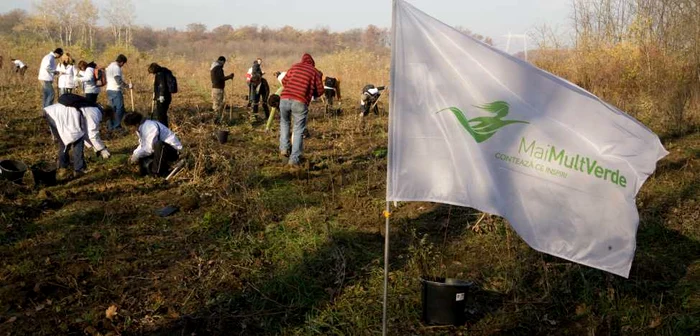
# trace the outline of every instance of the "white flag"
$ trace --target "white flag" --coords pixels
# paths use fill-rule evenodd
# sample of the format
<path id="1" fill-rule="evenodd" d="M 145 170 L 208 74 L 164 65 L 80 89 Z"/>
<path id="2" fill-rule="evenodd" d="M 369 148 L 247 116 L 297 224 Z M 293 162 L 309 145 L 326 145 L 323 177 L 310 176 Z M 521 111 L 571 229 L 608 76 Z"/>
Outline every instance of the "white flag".
<path id="1" fill-rule="evenodd" d="M 424 13 L 402 0 L 395 0 L 394 5 L 394 23 L 392 47 L 391 102 L 387 201 L 430 201 L 471 207 L 505 217 L 524 240 L 536 250 L 626 277 L 629 273 L 634 255 L 639 218 L 634 199 L 643 183 L 654 170 L 657 162 L 667 154 L 658 137 L 636 120 L 575 85 L 463 34 Z"/>

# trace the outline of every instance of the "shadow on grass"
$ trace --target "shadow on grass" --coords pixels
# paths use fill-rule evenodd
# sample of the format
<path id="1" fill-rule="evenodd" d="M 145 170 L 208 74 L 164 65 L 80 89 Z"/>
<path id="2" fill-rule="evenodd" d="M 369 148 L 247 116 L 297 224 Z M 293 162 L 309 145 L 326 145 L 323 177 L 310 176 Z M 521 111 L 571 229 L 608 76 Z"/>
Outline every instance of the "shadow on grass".
<path id="1" fill-rule="evenodd" d="M 369 266 L 382 249 L 382 239 L 378 235 L 354 232 L 340 232 L 331 235 L 324 244 L 312 253 L 305 253 L 301 262 L 277 273 L 271 270 L 271 277 L 264 280 L 246 283 L 242 291 L 235 293 L 220 293 L 218 302 L 206 307 L 194 314 L 180 318 L 167 328 L 151 333 L 151 335 L 198 334 L 258 335 L 265 334 L 277 334 L 284 328 L 303 324 L 307 313 L 326 304 L 331 304 L 344 288 L 365 279 L 369 274 Z"/>
<path id="2" fill-rule="evenodd" d="M 310 313 L 332 306 L 344 289 L 366 281 L 381 262 L 384 241 L 381 235 L 355 231 L 339 231 L 330 234 L 323 245 L 311 252 L 306 252 L 301 261 L 280 271 L 269 269 L 270 278 L 244 284 L 242 292 L 217 294 L 218 301 L 193 314 L 181 317 L 166 328 L 152 332 L 151 335 L 198 334 L 261 335 L 272 335 L 304 325 Z M 466 221 L 456 221 L 449 228 L 436 223 L 436 219 L 449 211 L 454 218 L 473 214 L 471 209 L 451 209 L 447 206 L 439 206 L 438 210 L 410 221 L 423 231 L 440 232 L 434 236 L 442 237 L 445 230 L 449 231 L 447 237 L 450 242 L 467 228 Z M 478 289 L 473 292 L 467 315 L 470 323 L 477 321 L 500 305 L 500 294 Z M 398 230 L 392 233 L 391 256 L 407 255 L 415 236 L 406 230 Z M 392 258 L 392 270 L 406 268 L 407 258 Z"/>

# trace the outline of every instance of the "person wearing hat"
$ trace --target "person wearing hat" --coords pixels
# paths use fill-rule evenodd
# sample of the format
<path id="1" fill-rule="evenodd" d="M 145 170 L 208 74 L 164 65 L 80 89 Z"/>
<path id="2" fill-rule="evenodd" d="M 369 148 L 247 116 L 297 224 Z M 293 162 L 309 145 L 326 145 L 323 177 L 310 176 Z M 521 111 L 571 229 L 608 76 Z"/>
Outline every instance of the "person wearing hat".
<path id="1" fill-rule="evenodd" d="M 63 53 L 62 48 L 56 48 L 54 51 L 49 53 L 43 57 L 39 68 L 38 79 L 42 84 L 43 102 L 43 107 L 51 106 L 54 103 L 55 95 L 53 86 L 54 76 L 59 74 L 56 69 L 56 58 L 62 57 Z"/>
<path id="2" fill-rule="evenodd" d="M 219 113 L 223 110 L 224 106 L 223 99 L 224 101 L 224 94 L 225 82 L 234 78 L 234 74 L 232 72 L 227 76 L 224 75 L 223 67 L 227 59 L 223 56 L 221 56 L 214 62 L 213 62 L 210 68 L 210 73 L 212 85 L 212 108 L 214 112 Z"/>

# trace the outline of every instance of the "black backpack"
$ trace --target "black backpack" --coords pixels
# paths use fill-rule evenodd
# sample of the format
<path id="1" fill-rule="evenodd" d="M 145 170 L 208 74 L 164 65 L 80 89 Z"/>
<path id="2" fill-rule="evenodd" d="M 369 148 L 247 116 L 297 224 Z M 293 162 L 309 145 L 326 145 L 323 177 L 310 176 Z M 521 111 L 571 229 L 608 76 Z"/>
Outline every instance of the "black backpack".
<path id="1" fill-rule="evenodd" d="M 324 82 L 324 86 L 332 88 L 335 88 L 337 83 L 337 79 L 332 77 L 326 77 L 326 78 Z"/>
<path id="2" fill-rule="evenodd" d="M 96 107 L 102 109 L 102 108 L 99 104 L 91 102 L 84 97 L 79 95 L 70 93 L 62 94 L 58 99 L 58 103 L 67 106 L 79 109 L 86 107 Z"/>
<path id="3" fill-rule="evenodd" d="M 172 93 L 176 93 L 178 92 L 178 88 L 177 79 L 170 70 L 166 69 L 165 70 L 165 80 L 168 87 L 169 92 L 172 94 Z"/>

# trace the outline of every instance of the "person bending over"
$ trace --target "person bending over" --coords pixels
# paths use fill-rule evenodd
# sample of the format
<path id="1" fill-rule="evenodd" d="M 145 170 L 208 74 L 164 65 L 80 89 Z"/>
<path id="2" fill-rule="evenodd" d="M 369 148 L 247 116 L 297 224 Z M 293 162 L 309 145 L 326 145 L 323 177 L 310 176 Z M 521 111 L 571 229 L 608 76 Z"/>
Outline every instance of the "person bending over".
<path id="1" fill-rule="evenodd" d="M 124 119 L 124 125 L 137 134 L 139 142 L 138 147 L 134 150 L 130 159 L 130 163 L 139 165 L 141 175 L 167 176 L 170 171 L 171 166 L 179 159 L 180 153 L 183 147 L 175 134 L 163 124 L 154 120 L 147 120 L 139 113 L 133 112 L 127 114 Z"/>
<path id="2" fill-rule="evenodd" d="M 84 97 L 73 94 L 64 94 L 59 98 L 59 102 L 44 108 L 44 114 L 58 147 L 58 165 L 61 170 L 62 177 L 67 177 L 66 172 L 71 160 L 69 154 L 72 149 L 72 161 L 75 178 L 79 177 L 85 174 L 87 167 L 83 155 L 85 143 L 92 148 L 104 159 L 108 159 L 111 155 L 99 135 L 99 125 L 102 120 L 110 119 L 114 113 L 110 107 L 102 107 L 89 101 Z"/>

